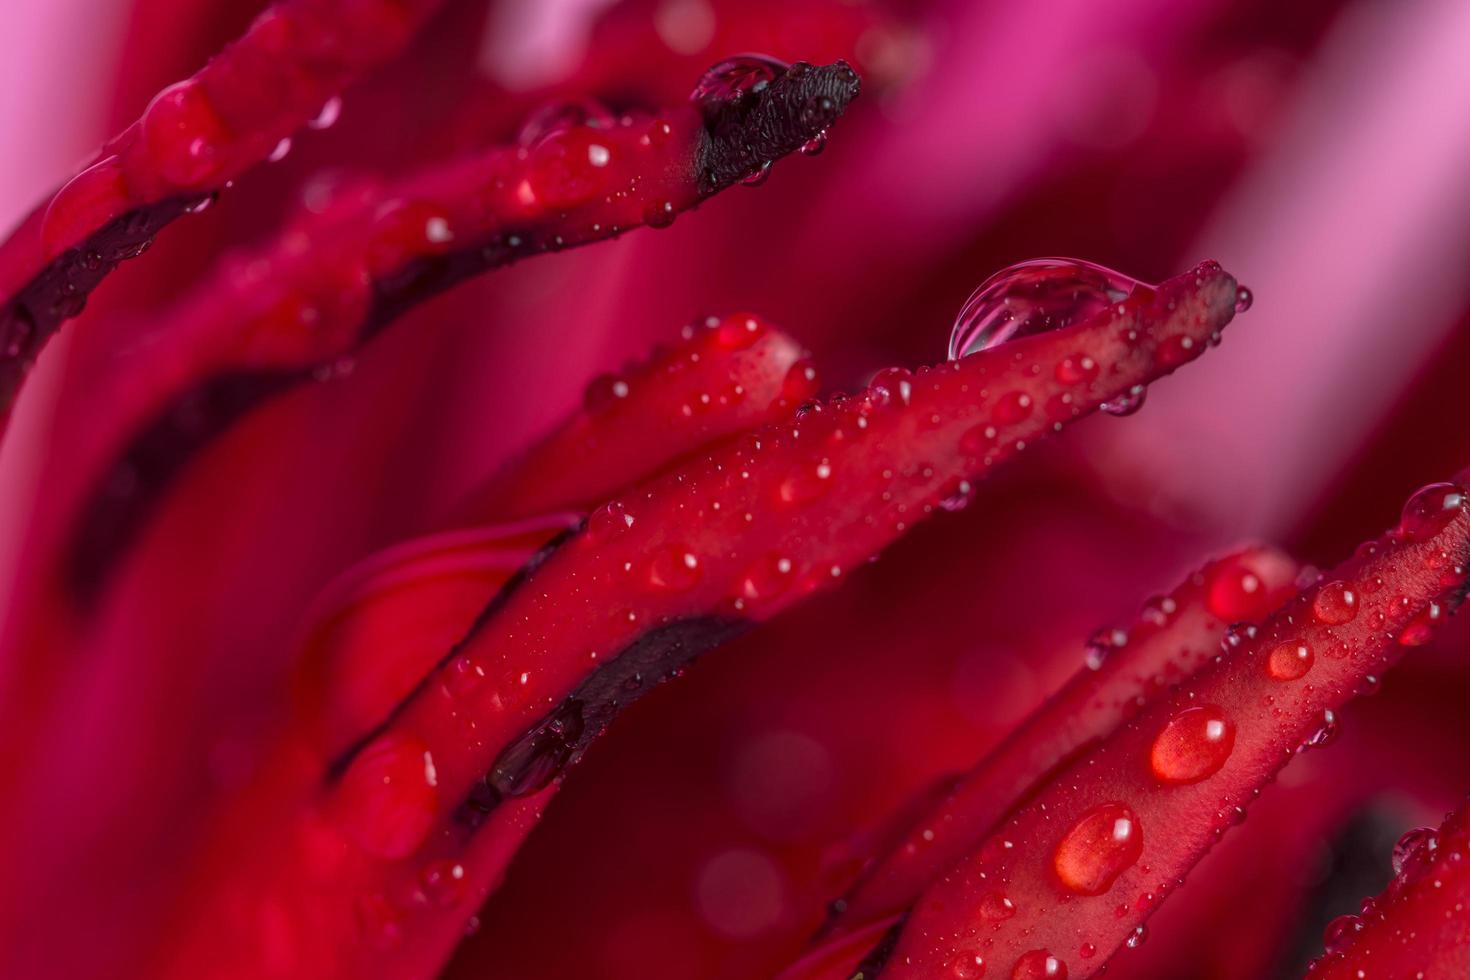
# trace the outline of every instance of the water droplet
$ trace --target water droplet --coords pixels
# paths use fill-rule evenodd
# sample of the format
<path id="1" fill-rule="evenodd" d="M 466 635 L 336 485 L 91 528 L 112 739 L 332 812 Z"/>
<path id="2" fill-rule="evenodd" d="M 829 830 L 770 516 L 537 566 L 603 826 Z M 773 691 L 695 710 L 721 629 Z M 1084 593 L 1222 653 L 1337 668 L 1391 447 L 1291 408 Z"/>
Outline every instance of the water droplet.
<path id="1" fill-rule="evenodd" d="M 971 951 L 965 951 L 958 954 L 949 967 L 949 975 L 955 980 L 977 980 L 985 975 L 985 962 L 983 956 L 979 953 Z"/>
<path id="2" fill-rule="evenodd" d="M 583 98 L 551 102 L 534 111 L 526 118 L 517 135 L 517 144 L 529 148 L 548 135 L 577 127 L 586 126 L 601 129 L 611 129 L 616 122 L 614 114 L 602 103 L 590 98 Z"/>
<path id="3" fill-rule="evenodd" d="M 1236 294 L 1236 302 L 1234 307 L 1236 314 L 1242 314 L 1248 311 L 1253 304 L 1253 294 L 1251 290 L 1244 286 L 1238 286 Z"/>
<path id="4" fill-rule="evenodd" d="M 273 163 L 282 161 L 288 156 L 292 148 L 292 141 L 290 137 L 282 137 L 277 143 L 267 157 L 267 161 Z"/>
<path id="5" fill-rule="evenodd" d="M 586 533 L 591 540 L 600 542 L 611 538 L 633 526 L 635 520 L 633 515 L 629 513 L 621 502 L 612 501 L 594 511 L 589 515 Z"/>
<path id="6" fill-rule="evenodd" d="M 114 156 L 100 161 L 73 178 L 59 190 L 48 206 L 42 221 L 43 252 L 48 260 L 73 246 L 78 245 L 94 231 L 127 211 L 130 206 L 130 197 L 119 159 Z"/>
<path id="7" fill-rule="evenodd" d="M 1079 956 L 1083 959 L 1089 959 L 1096 955 L 1097 949 L 1094 943 L 1086 942 L 1079 947 Z"/>
<path id="8" fill-rule="evenodd" d="M 1123 803 L 1112 802 L 1099 805 L 1080 817 L 1058 844 L 1053 856 L 1053 867 L 1062 884 L 1072 892 L 1085 895 L 1099 895 L 1105 893 L 1122 873 L 1137 861 L 1143 849 L 1142 830 L 1133 811 Z"/>
<path id="9" fill-rule="evenodd" d="M 1130 934 L 1124 944 L 1130 949 L 1136 949 L 1143 945 L 1147 938 L 1148 934 L 1147 926 L 1141 922 Z"/>
<path id="10" fill-rule="evenodd" d="M 340 117 L 343 105 L 342 100 L 339 96 L 332 96 L 324 103 L 316 116 L 307 123 L 308 127 L 315 130 L 324 130 L 333 127 Z"/>
<path id="11" fill-rule="evenodd" d="M 877 405 L 909 405 L 912 392 L 912 374 L 908 369 L 900 367 L 892 367 L 876 373 L 870 384 L 869 391 L 871 401 Z"/>
<path id="12" fill-rule="evenodd" d="M 827 493 L 832 485 L 832 467 L 825 461 L 814 466 L 806 465 L 799 467 L 784 479 L 777 490 L 780 502 L 788 504 L 805 504 L 814 501 Z"/>
<path id="13" fill-rule="evenodd" d="M 777 554 L 759 560 L 753 564 L 742 579 L 738 591 L 738 596 L 750 602 L 757 602 L 778 596 L 788 588 L 792 580 L 793 564 L 789 558 Z"/>
<path id="14" fill-rule="evenodd" d="M 587 411 L 594 413 L 604 412 L 626 399 L 630 392 L 630 386 L 626 380 L 614 374 L 604 374 L 592 379 L 584 393 L 584 406 Z"/>
<path id="15" fill-rule="evenodd" d="M 1304 641 L 1295 640 L 1279 643 L 1269 652 L 1266 659 L 1267 674 L 1273 679 L 1279 681 L 1292 681 L 1302 677 L 1312 668 L 1314 657 L 1311 649 Z"/>
<path id="16" fill-rule="evenodd" d="M 1030 395 L 1024 392 L 1010 392 L 999 399 L 993 411 L 993 418 L 998 425 L 1014 425 L 1026 419 L 1031 413 L 1033 406 L 1033 401 Z"/>
<path id="17" fill-rule="evenodd" d="M 969 481 L 962 480 L 956 485 L 955 492 L 939 500 L 939 506 L 947 512 L 958 512 L 967 508 L 973 499 L 974 487 Z"/>
<path id="18" fill-rule="evenodd" d="M 1127 634 L 1123 630 L 1103 628 L 1096 631 L 1089 637 L 1084 649 L 1084 662 L 1087 668 L 1094 671 L 1100 670 L 1110 655 L 1116 650 L 1126 645 L 1128 640 Z"/>
<path id="19" fill-rule="evenodd" d="M 420 875 L 419 886 L 427 903 L 432 906 L 440 908 L 449 908 L 458 903 L 466 894 L 466 876 L 464 866 L 451 860 L 440 860 L 428 864 Z"/>
<path id="20" fill-rule="evenodd" d="M 643 221 L 647 226 L 655 229 L 668 227 L 673 224 L 677 216 L 677 211 L 672 201 L 666 201 L 652 202 L 646 207 L 643 213 Z"/>
<path id="21" fill-rule="evenodd" d="M 1012 980 L 1067 980 L 1067 969 L 1063 961 L 1044 949 L 1030 950 L 1019 958 L 1012 972 Z"/>
<path id="22" fill-rule="evenodd" d="M 145 110 L 140 126 L 143 144 L 156 169 L 164 179 L 177 186 L 190 188 L 204 185 L 219 175 L 222 165 L 221 152 L 228 134 L 199 82 L 186 79 L 159 92 Z"/>
<path id="23" fill-rule="evenodd" d="M 1006 920 L 1014 916 L 1016 912 L 1016 908 L 1013 902 L 1003 893 L 992 891 L 982 896 L 978 904 L 978 910 L 981 917 L 988 922 L 997 922 Z"/>
<path id="24" fill-rule="evenodd" d="M 537 142 L 526 161 L 524 194 L 518 193 L 525 201 L 555 210 L 566 209 L 580 205 L 606 192 L 612 176 L 615 153 L 608 135 L 590 127 L 574 127 L 549 133 Z"/>
<path id="25" fill-rule="evenodd" d="M 1260 620 L 1268 611 L 1266 589 L 1258 575 L 1245 563 L 1237 559 L 1222 562 L 1212 570 L 1207 586 L 1206 603 L 1211 614 L 1227 622 L 1251 621 Z"/>
<path id="26" fill-rule="evenodd" d="M 1172 717 L 1159 732 L 1152 746 L 1150 758 L 1151 768 L 1156 779 L 1166 784 L 1188 784 L 1198 782 L 1216 773 L 1226 762 L 1234 746 L 1235 727 L 1220 707 L 1211 705 L 1187 708 Z"/>
<path id="27" fill-rule="evenodd" d="M 826 147 L 828 140 L 828 133 L 825 129 L 818 132 L 816 136 L 809 140 L 800 147 L 800 152 L 808 156 L 816 156 L 821 154 Z"/>
<path id="28" fill-rule="evenodd" d="M 1464 509 L 1466 502 L 1466 490 L 1450 483 L 1436 483 L 1421 488 L 1407 501 L 1403 509 L 1398 530 L 1403 539 L 1410 542 L 1424 541 L 1438 534 Z"/>
<path id="29" fill-rule="evenodd" d="M 949 355 L 952 360 L 996 347 L 1011 340 L 1044 333 L 1084 321 L 1127 298 L 1142 286 L 1151 296 L 1153 288 L 1096 264 L 1068 258 L 1042 258 L 1019 263 L 994 274 L 972 293 L 956 318 L 950 341 Z"/>
<path id="30" fill-rule="evenodd" d="M 1437 629 L 1444 621 L 1443 608 L 1439 603 L 1431 602 L 1405 625 L 1398 638 L 1398 642 L 1401 646 L 1412 647 L 1421 646 L 1432 640 Z"/>
<path id="31" fill-rule="evenodd" d="M 741 179 L 741 183 L 746 186 L 755 187 L 764 184 L 769 177 L 772 170 L 773 165 L 771 161 L 764 161 L 757 170 Z"/>
<path id="32" fill-rule="evenodd" d="M 365 851 L 382 858 L 401 858 L 413 853 L 427 836 L 438 811 L 437 780 L 432 759 L 426 745 L 415 737 L 399 733 L 389 733 L 381 736 L 360 751 L 341 779 L 335 801 L 346 831 Z"/>
<path id="33" fill-rule="evenodd" d="M 1406 882 L 1415 880 L 1425 872 L 1434 859 L 1439 843 L 1438 834 L 1435 829 L 1426 827 L 1409 830 L 1394 845 L 1391 859 L 1393 872 Z"/>
<path id="34" fill-rule="evenodd" d="M 782 61 L 759 54 L 744 54 L 721 61 L 706 71 L 690 93 L 690 100 L 707 118 L 734 103 L 765 90 L 771 82 L 785 73 L 789 66 Z"/>
<path id="35" fill-rule="evenodd" d="M 802 359 L 793 364 L 782 381 L 781 399 L 791 404 L 799 404 L 810 398 L 818 392 L 820 387 L 816 368 L 810 360 Z"/>
<path id="36" fill-rule="evenodd" d="M 1138 384 L 1131 387 L 1127 391 L 1115 398 L 1101 403 L 1100 410 L 1107 414 L 1117 417 L 1125 417 L 1133 415 L 1141 409 L 1146 401 L 1147 389 L 1145 385 Z"/>
<path id="37" fill-rule="evenodd" d="M 1298 752 L 1308 749 L 1324 747 L 1330 744 L 1337 738 L 1340 728 L 1336 715 L 1331 709 L 1324 710 L 1321 724 L 1299 747 Z"/>
<path id="38" fill-rule="evenodd" d="M 1324 948 L 1328 954 L 1336 954 L 1345 951 L 1359 932 L 1363 930 L 1363 922 L 1358 915 L 1347 914 L 1339 916 L 1331 921 L 1323 932 Z"/>
<path id="39" fill-rule="evenodd" d="M 1091 356 L 1079 353 L 1067 356 L 1057 363 L 1053 373 L 1056 380 L 1060 383 L 1070 385 L 1085 383 L 1094 380 L 1099 374 L 1099 365 Z"/>
<path id="40" fill-rule="evenodd" d="M 700 581 L 702 573 L 698 557 L 681 544 L 665 548 L 657 553 L 649 563 L 647 579 L 650 585 L 657 590 L 681 592 L 694 588 Z"/>
<path id="41" fill-rule="evenodd" d="M 544 788 L 565 768 L 584 731 L 581 701 L 569 698 L 548 719 L 507 747 L 496 761 L 486 781 L 501 797 L 511 798 L 526 795 Z"/>
<path id="42" fill-rule="evenodd" d="M 1351 621 L 1355 618 L 1358 608 L 1357 596 L 1352 586 L 1348 583 L 1338 580 L 1323 585 L 1318 591 L 1312 602 L 1312 613 L 1317 622 L 1327 625 L 1341 625 Z"/>

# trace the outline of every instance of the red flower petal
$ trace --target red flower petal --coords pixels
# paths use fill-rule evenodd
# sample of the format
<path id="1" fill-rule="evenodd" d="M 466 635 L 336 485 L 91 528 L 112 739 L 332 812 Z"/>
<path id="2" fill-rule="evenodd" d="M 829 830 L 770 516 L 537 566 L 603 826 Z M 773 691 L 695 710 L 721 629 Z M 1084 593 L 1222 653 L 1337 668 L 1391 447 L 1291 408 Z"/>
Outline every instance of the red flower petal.
<path id="1" fill-rule="evenodd" d="M 1257 638 L 1193 677 L 1099 745 L 1061 770 L 980 848 L 927 891 L 906 922 L 883 977 L 923 977 L 976 955 L 1004 973 L 1038 948 L 1059 959 L 1073 977 L 1091 976 L 1126 941 L 1302 743 L 1310 743 L 1330 712 L 1349 700 L 1368 675 L 1375 675 L 1406 651 L 1399 638 L 1434 604 L 1458 602 L 1466 581 L 1464 565 L 1470 558 L 1470 523 L 1461 492 L 1452 488 L 1457 503 L 1433 529 L 1421 530 L 1411 517 L 1421 509 L 1410 501 L 1411 527 L 1389 533 L 1328 574 L 1327 581 L 1304 591 L 1263 623 Z M 1192 783 L 1158 779 L 1149 763 L 1155 748 L 1181 714 L 1207 705 L 1234 723 L 1233 751 L 1213 775 Z M 1271 652 L 1283 644 L 1305 644 L 1316 656 L 1305 677 L 1282 677 L 1270 669 Z M 1010 901 L 1015 912 L 1001 921 L 988 921 L 977 911 L 998 892 Z M 1109 808 L 1109 832 L 1093 833 L 1099 808 Z M 1444 484 L 1424 492 L 1445 495 Z M 1085 943 L 1094 955 L 1079 954 Z"/>

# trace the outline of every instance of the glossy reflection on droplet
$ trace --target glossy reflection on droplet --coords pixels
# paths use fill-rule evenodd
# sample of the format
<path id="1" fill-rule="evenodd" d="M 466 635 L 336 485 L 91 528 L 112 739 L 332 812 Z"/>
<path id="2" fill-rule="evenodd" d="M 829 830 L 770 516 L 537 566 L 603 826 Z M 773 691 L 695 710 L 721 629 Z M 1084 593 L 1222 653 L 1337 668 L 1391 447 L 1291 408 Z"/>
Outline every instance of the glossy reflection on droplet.
<path id="1" fill-rule="evenodd" d="M 1096 264 L 1070 258 L 1041 258 L 1012 265 L 987 279 L 966 301 L 955 321 L 950 340 L 949 355 L 952 360 L 990 349 L 1014 339 L 1036 335 L 1080 323 L 1129 297 L 1141 287 L 1151 296 L 1152 287 Z"/>

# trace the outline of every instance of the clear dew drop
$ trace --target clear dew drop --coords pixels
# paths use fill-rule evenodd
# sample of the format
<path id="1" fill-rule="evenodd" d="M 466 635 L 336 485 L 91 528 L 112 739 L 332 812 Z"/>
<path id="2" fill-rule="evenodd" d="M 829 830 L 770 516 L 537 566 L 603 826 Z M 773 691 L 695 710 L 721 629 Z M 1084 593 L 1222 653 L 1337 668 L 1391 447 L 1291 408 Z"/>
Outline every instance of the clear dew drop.
<path id="1" fill-rule="evenodd" d="M 1046 949 L 1035 949 L 1023 954 L 1018 960 L 1011 974 L 1012 980 L 1066 980 L 1068 973 L 1065 963 Z"/>
<path id="2" fill-rule="evenodd" d="M 1285 682 L 1296 680 L 1304 676 L 1313 667 L 1314 655 L 1309 645 L 1300 640 L 1283 642 L 1271 648 L 1266 658 L 1266 669 L 1269 676 L 1274 680 Z"/>
<path id="3" fill-rule="evenodd" d="M 1364 924 L 1358 915 L 1348 914 L 1333 919 L 1326 928 L 1323 935 L 1324 947 L 1328 954 L 1336 954 L 1345 951 L 1359 932 L 1363 929 Z"/>
<path id="4" fill-rule="evenodd" d="M 1145 385 L 1139 384 L 1133 386 L 1126 392 L 1116 398 L 1102 403 L 1099 407 L 1104 413 L 1117 417 L 1125 417 L 1133 415 L 1143 407 L 1146 401 L 1147 389 Z"/>
<path id="5" fill-rule="evenodd" d="M 588 126 L 601 129 L 610 129 L 616 124 L 616 117 L 606 106 L 594 99 L 584 98 L 555 101 L 545 104 L 527 116 L 515 139 L 521 147 L 531 147 L 548 135 L 579 126 Z"/>
<path id="6" fill-rule="evenodd" d="M 1336 714 L 1329 709 L 1324 711 L 1321 723 L 1317 729 L 1303 741 L 1297 751 L 1324 747 L 1334 742 L 1340 732 L 1340 727 Z"/>
<path id="7" fill-rule="evenodd" d="M 1126 947 L 1130 949 L 1136 949 L 1142 946 L 1146 940 L 1148 935 L 1148 930 L 1145 924 L 1140 923 L 1130 934 L 1125 943 Z"/>
<path id="8" fill-rule="evenodd" d="M 1073 893 L 1092 896 L 1104 894 L 1122 873 L 1138 861 L 1143 847 L 1142 830 L 1137 817 L 1129 807 L 1118 802 L 1100 804 L 1081 816 L 1060 840 L 1053 854 L 1053 868 L 1062 885 Z"/>
<path id="9" fill-rule="evenodd" d="M 1412 881 L 1425 872 L 1434 858 L 1438 849 L 1438 833 L 1434 828 L 1421 827 L 1409 831 L 1400 837 L 1393 849 L 1391 861 L 1394 874 L 1404 881 Z"/>
<path id="10" fill-rule="evenodd" d="M 1437 483 L 1420 488 L 1406 503 L 1402 512 L 1398 532 L 1405 541 L 1412 542 L 1424 541 L 1438 534 L 1464 509 L 1466 502 L 1466 490 L 1450 483 Z"/>
<path id="11" fill-rule="evenodd" d="M 1327 625 L 1341 625 L 1351 621 L 1357 616 L 1358 602 L 1356 591 L 1350 583 L 1338 580 L 1322 585 L 1312 602 L 1312 615 L 1317 622 Z"/>
<path id="12" fill-rule="evenodd" d="M 1041 258 L 1012 265 L 987 279 L 966 301 L 955 321 L 950 340 L 949 357 L 955 359 L 999 346 L 1011 340 L 1040 334 L 1085 321 L 1110 306 L 1123 301 L 1140 288 L 1152 293 L 1150 286 L 1093 263 L 1067 258 Z"/>
<path id="13" fill-rule="evenodd" d="M 807 156 L 816 156 L 821 154 L 826 147 L 828 139 L 828 133 L 826 129 L 819 131 L 817 135 L 803 144 L 800 148 L 800 152 Z"/>
<path id="14" fill-rule="evenodd" d="M 745 177 L 740 181 L 744 186 L 755 187 L 764 184 L 769 177 L 773 165 L 771 161 L 766 161 L 761 164 L 759 169 Z"/>
<path id="15" fill-rule="evenodd" d="M 1188 708 L 1174 715 L 1159 732 L 1151 748 L 1150 763 L 1154 777 L 1161 783 L 1178 785 L 1195 783 L 1207 778 L 1220 770 L 1234 749 L 1235 725 L 1218 706 L 1208 705 Z"/>
<path id="16" fill-rule="evenodd" d="M 743 54 L 719 62 L 706 71 L 690 93 L 690 101 L 707 116 L 749 95 L 761 92 L 773 81 L 785 73 L 789 66 L 780 60 L 760 54 Z"/>
<path id="17" fill-rule="evenodd" d="M 1242 314 L 1248 311 L 1252 307 L 1254 298 L 1252 291 L 1248 288 L 1244 286 L 1238 286 L 1236 294 L 1236 302 L 1233 308 L 1237 314 Z"/>

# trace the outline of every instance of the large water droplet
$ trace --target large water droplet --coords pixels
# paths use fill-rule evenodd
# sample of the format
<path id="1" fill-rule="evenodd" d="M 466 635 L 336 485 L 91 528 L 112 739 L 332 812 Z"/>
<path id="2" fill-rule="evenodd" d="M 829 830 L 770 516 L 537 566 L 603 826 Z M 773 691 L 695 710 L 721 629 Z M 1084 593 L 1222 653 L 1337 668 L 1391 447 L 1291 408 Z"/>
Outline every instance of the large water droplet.
<path id="1" fill-rule="evenodd" d="M 1335 714 L 1331 709 L 1324 711 L 1320 726 L 1302 742 L 1297 751 L 1303 751 L 1307 749 L 1318 748 L 1328 745 L 1336 739 L 1339 733 L 1339 723 Z"/>
<path id="2" fill-rule="evenodd" d="M 1040 334 L 1085 321 L 1111 305 L 1124 301 L 1139 287 L 1152 292 L 1152 287 L 1096 264 L 1070 258 L 1041 258 L 1012 265 L 989 278 L 970 296 L 957 316 L 950 340 L 949 355 L 952 360 L 993 348 L 1013 339 Z"/>
<path id="3" fill-rule="evenodd" d="M 1438 849 L 1438 835 L 1436 830 L 1428 827 L 1414 829 L 1407 832 L 1396 842 L 1392 854 L 1392 867 L 1394 874 L 1407 881 L 1413 881 L 1426 870 L 1432 861 Z"/>
<path id="4" fill-rule="evenodd" d="M 761 92 L 773 81 L 787 71 L 788 65 L 780 60 L 759 54 L 743 54 L 721 61 L 710 68 L 696 84 L 690 95 L 690 100 L 707 116 L 749 95 Z"/>
<path id="5" fill-rule="evenodd" d="M 584 731 L 581 701 L 573 699 L 564 703 L 543 723 L 524 735 L 501 753 L 486 781 L 502 797 L 517 797 L 540 790 L 550 783 L 567 764 Z"/>
<path id="6" fill-rule="evenodd" d="M 1311 668 L 1315 657 L 1311 649 L 1304 641 L 1286 641 L 1277 645 L 1267 654 L 1266 667 L 1268 675 L 1273 679 L 1279 681 L 1290 681 L 1302 678 Z"/>
<path id="7" fill-rule="evenodd" d="M 1111 802 L 1097 806 L 1079 818 L 1058 844 L 1053 856 L 1054 870 L 1064 886 L 1075 894 L 1100 895 L 1107 891 L 1118 877 L 1139 859 L 1143 844 L 1141 827 L 1134 812 L 1123 803 Z"/>
<path id="8" fill-rule="evenodd" d="M 181 187 L 201 186 L 217 176 L 222 164 L 221 151 L 227 138 L 227 133 L 202 85 L 190 78 L 162 90 L 146 108 L 140 125 L 143 144 L 157 171 L 169 182 Z"/>
<path id="9" fill-rule="evenodd" d="M 1436 535 L 1445 527 L 1464 509 L 1466 502 L 1466 490 L 1450 483 L 1436 483 L 1421 488 L 1405 503 L 1402 513 L 1398 532 L 1405 540 L 1411 542 L 1424 541 Z"/>
<path id="10" fill-rule="evenodd" d="M 616 118 L 609 108 L 594 99 L 584 98 L 551 102 L 534 111 L 526 118 L 517 135 L 518 144 L 525 147 L 532 146 L 545 136 L 579 126 L 609 129 L 615 124 Z"/>
<path id="11" fill-rule="evenodd" d="M 1342 625 L 1354 619 L 1357 615 L 1358 603 L 1356 592 L 1349 583 L 1339 580 L 1322 585 L 1312 603 L 1312 613 L 1317 622 L 1327 625 Z"/>
<path id="12" fill-rule="evenodd" d="M 336 800 L 347 833 L 368 853 L 385 858 L 402 858 L 416 851 L 428 834 L 437 813 L 438 799 L 434 766 L 426 745 L 418 739 L 404 734 L 390 733 L 380 737 L 360 751 L 341 779 Z"/>
<path id="13" fill-rule="evenodd" d="M 1030 950 L 1019 958 L 1012 972 L 1012 980 L 1066 980 L 1067 970 L 1064 962 L 1044 949 Z"/>
<path id="14" fill-rule="evenodd" d="M 1432 640 L 1437 629 L 1444 622 L 1443 607 L 1438 603 L 1432 602 L 1418 613 L 1404 626 L 1398 638 L 1399 645 L 1409 647 L 1421 646 Z"/>
<path id="15" fill-rule="evenodd" d="M 1133 415 L 1141 409 L 1146 402 L 1147 388 L 1142 384 L 1136 384 L 1118 397 L 1102 403 L 1099 407 L 1103 412 L 1116 417 L 1125 417 Z"/>
<path id="16" fill-rule="evenodd" d="M 1188 784 L 1198 782 L 1214 774 L 1224 765 L 1234 747 L 1235 727 L 1221 708 L 1211 705 L 1188 708 L 1172 717 L 1158 733 L 1151 749 L 1150 762 L 1154 776 L 1163 784 Z"/>
<path id="17" fill-rule="evenodd" d="M 1234 307 L 1236 314 L 1241 314 L 1247 312 L 1253 304 L 1253 294 L 1251 290 L 1244 286 L 1238 286 L 1236 296 L 1236 302 Z"/>
<path id="18" fill-rule="evenodd" d="M 1243 561 L 1237 559 L 1222 562 L 1212 571 L 1207 585 L 1206 604 L 1211 614 L 1227 622 L 1252 621 L 1258 620 L 1268 611 L 1266 590 L 1259 576 Z"/>
<path id="19" fill-rule="evenodd" d="M 1358 915 L 1348 914 L 1339 916 L 1331 921 L 1324 931 L 1324 947 L 1328 954 L 1341 953 L 1350 945 L 1355 937 L 1363 928 L 1363 922 Z"/>

